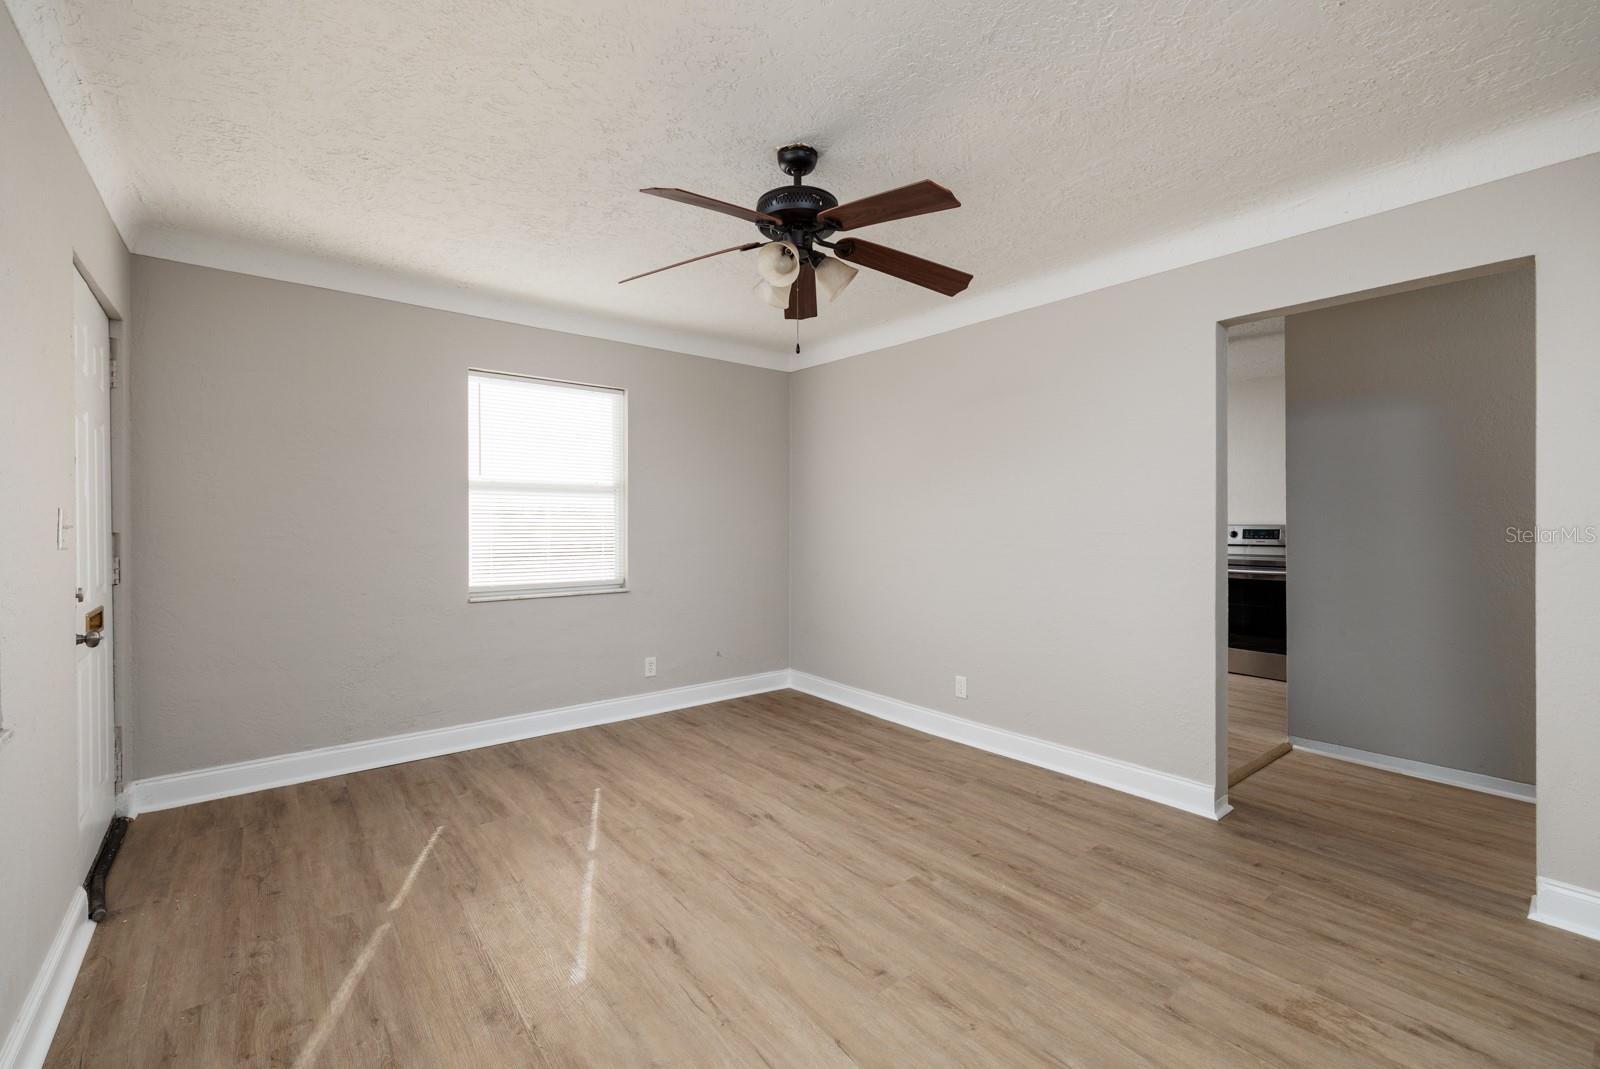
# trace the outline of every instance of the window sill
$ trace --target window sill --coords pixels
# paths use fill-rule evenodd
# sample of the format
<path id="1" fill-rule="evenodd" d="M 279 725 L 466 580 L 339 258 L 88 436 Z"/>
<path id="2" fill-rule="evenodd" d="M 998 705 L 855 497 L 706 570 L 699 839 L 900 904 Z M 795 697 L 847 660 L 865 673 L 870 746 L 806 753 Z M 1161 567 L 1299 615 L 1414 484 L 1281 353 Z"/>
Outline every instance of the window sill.
<path id="1" fill-rule="evenodd" d="M 626 593 L 631 589 L 627 586 L 586 589 L 552 590 L 548 591 L 520 591 L 469 593 L 468 603 L 477 603 L 597 595 Z"/>

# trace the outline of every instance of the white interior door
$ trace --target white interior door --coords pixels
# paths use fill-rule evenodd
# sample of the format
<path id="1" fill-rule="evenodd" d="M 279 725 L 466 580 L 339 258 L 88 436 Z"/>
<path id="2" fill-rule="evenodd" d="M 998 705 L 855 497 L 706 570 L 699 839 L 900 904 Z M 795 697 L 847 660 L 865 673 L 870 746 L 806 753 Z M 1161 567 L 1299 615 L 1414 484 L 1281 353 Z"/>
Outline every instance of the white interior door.
<path id="1" fill-rule="evenodd" d="M 112 678 L 112 546 L 110 476 L 110 342 L 108 317 L 82 277 L 74 271 L 74 377 L 75 505 L 72 527 L 76 557 L 76 694 L 78 715 L 80 827 L 97 838 L 113 815 L 115 792 L 114 725 Z"/>

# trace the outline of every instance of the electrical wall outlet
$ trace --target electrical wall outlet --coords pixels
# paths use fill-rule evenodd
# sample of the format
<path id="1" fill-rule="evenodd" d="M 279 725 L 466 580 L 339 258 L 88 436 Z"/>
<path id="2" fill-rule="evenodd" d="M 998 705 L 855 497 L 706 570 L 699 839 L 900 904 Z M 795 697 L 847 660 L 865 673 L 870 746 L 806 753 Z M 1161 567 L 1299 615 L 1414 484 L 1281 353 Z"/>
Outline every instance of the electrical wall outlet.
<path id="1" fill-rule="evenodd" d="M 657 662 L 655 656 L 645 658 L 644 665 L 644 675 L 647 677 L 654 677 L 657 673 Z"/>
<path id="2" fill-rule="evenodd" d="M 967 678 L 963 675 L 955 675 L 955 693 L 957 698 L 966 699 L 968 696 Z"/>

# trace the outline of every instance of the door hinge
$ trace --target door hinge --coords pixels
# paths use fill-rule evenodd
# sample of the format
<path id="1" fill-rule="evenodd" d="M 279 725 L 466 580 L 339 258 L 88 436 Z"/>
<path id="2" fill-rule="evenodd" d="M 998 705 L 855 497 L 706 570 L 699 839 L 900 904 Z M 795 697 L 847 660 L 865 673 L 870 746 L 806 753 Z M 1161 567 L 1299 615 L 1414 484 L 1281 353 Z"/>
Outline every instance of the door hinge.
<path id="1" fill-rule="evenodd" d="M 123 753 L 122 730 L 121 725 L 116 725 L 113 730 L 113 740 L 114 778 L 116 786 L 120 789 L 124 781 L 123 772 Z"/>
<path id="2" fill-rule="evenodd" d="M 118 361 L 114 344 L 112 349 L 108 356 L 108 388 L 113 389 L 118 388 Z"/>
<path id="3" fill-rule="evenodd" d="M 111 585 L 116 586 L 121 584 L 120 534 L 113 531 L 111 535 L 112 545 L 111 572 Z"/>

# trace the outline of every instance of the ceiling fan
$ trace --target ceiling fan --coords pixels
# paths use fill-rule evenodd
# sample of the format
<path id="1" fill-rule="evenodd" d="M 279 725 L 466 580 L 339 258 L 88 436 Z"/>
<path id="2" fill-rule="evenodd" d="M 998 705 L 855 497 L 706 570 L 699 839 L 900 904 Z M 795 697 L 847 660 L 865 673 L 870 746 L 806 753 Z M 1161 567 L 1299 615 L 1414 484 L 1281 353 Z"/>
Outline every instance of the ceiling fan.
<path id="1" fill-rule="evenodd" d="M 784 310 L 785 319 L 801 320 L 817 316 L 816 288 L 820 284 L 831 302 L 855 277 L 857 265 L 879 271 L 951 297 L 963 291 L 973 279 L 968 273 L 854 237 L 830 240 L 837 231 L 852 231 L 869 225 L 960 207 L 960 203 L 947 188 L 926 180 L 841 205 L 826 189 L 804 184 L 802 180 L 815 169 L 819 154 L 812 146 L 793 144 L 777 150 L 778 167 L 793 178 L 793 184 L 769 190 L 760 197 L 754 210 L 680 189 L 653 187 L 640 192 L 734 216 L 754 223 L 767 240 L 728 247 L 623 279 L 624 283 L 726 253 L 757 250 L 757 297 Z M 833 251 L 831 258 L 818 249 Z"/>

